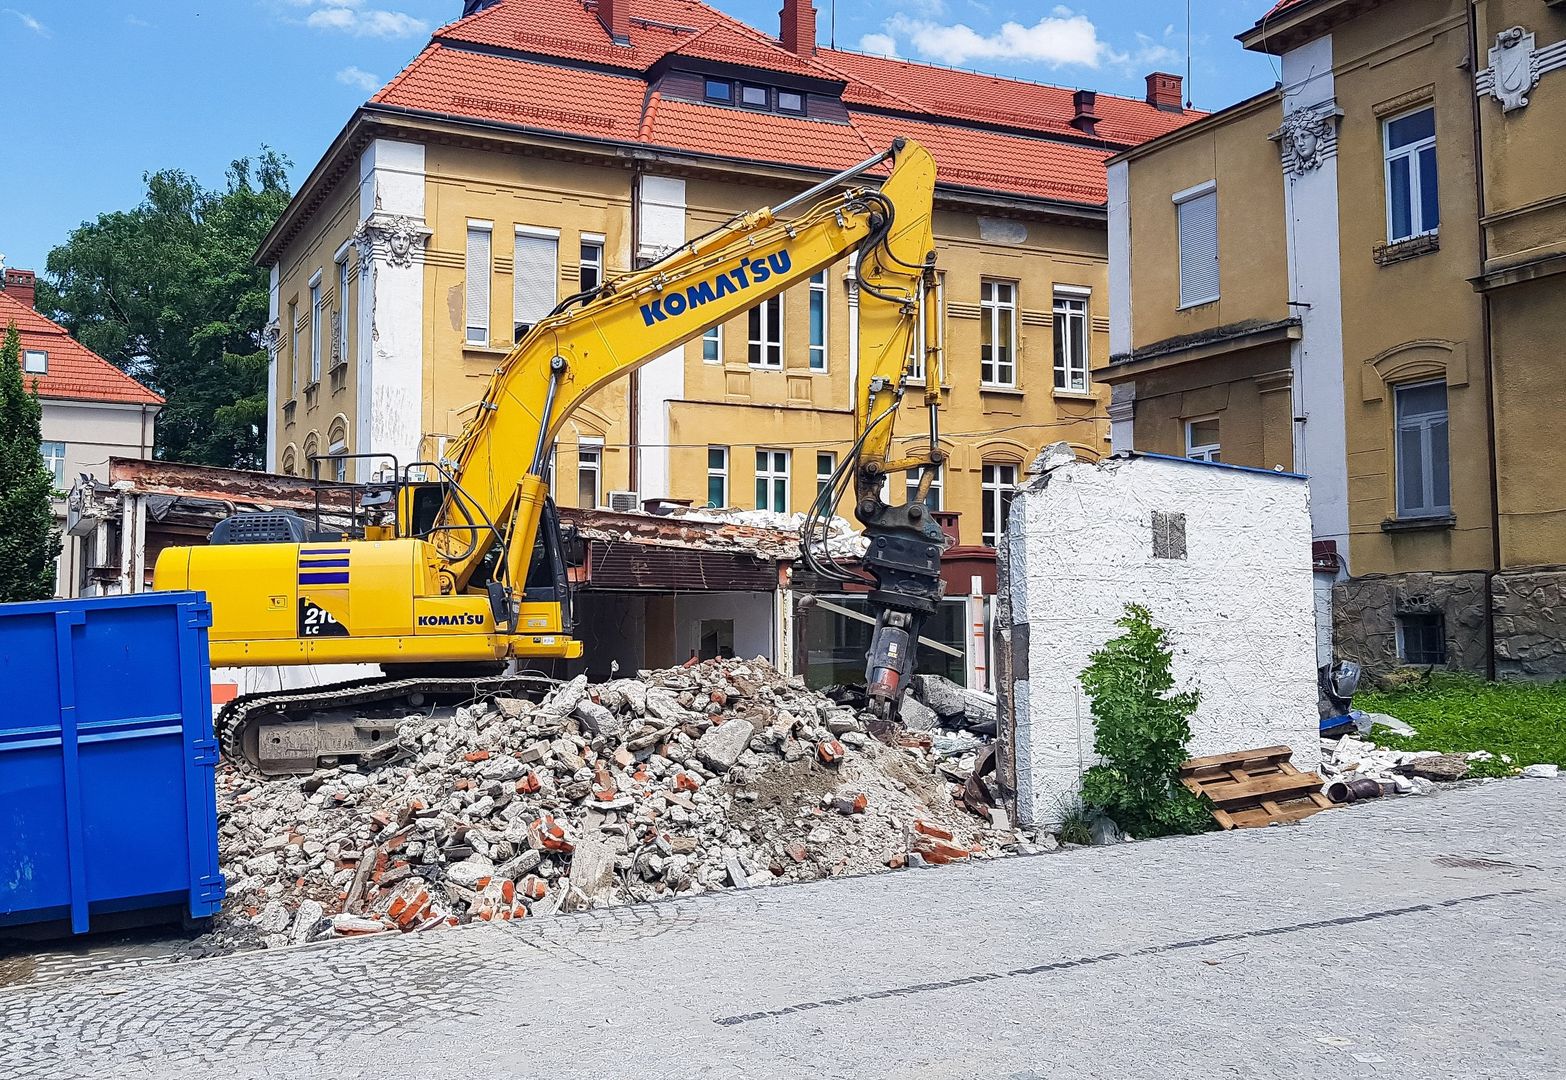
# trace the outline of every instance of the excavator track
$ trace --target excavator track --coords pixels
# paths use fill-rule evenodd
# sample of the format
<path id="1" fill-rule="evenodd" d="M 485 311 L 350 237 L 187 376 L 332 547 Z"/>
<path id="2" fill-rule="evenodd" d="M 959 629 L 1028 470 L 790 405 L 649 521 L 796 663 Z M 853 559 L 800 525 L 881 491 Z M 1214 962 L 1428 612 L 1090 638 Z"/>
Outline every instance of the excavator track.
<path id="1" fill-rule="evenodd" d="M 536 674 L 481 676 L 422 676 L 398 679 L 376 678 L 350 681 L 308 689 L 271 691 L 241 696 L 227 703 L 214 720 L 214 730 L 224 758 L 266 776 L 301 775 L 348 760 L 367 761 L 391 755 L 398 746 L 396 731 L 400 719 L 412 711 L 440 705 L 458 705 L 496 695 L 537 696 L 558 684 L 558 680 Z"/>

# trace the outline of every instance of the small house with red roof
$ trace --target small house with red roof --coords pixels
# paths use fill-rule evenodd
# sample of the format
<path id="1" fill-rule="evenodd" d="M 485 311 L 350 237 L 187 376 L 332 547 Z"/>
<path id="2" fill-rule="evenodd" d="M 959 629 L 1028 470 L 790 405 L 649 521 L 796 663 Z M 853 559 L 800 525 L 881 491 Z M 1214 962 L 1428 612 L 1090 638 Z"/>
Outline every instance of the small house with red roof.
<path id="1" fill-rule="evenodd" d="M 35 275 L 30 270 L 6 269 L 0 296 L 0 333 L 13 323 L 19 332 L 24 382 L 35 390 L 42 404 L 41 453 L 54 475 L 56 510 L 64 529 L 67 517 L 65 495 L 83 474 L 105 479 L 110 457 L 151 458 L 154 444 L 154 423 L 165 399 L 76 341 L 60 326 L 35 309 Z M 60 560 L 57 596 L 80 596 L 100 553 L 93 551 L 92 537 L 66 536 Z"/>

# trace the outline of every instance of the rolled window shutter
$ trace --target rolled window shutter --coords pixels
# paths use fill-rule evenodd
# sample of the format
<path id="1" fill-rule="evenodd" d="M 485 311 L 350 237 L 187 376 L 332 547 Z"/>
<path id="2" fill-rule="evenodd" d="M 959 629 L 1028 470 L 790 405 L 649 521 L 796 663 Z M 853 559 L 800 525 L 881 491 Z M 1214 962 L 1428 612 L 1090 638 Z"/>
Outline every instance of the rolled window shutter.
<path id="1" fill-rule="evenodd" d="M 490 322 L 491 234 L 488 230 L 471 228 L 468 232 L 467 266 L 466 271 L 467 326 L 469 340 L 477 340 L 473 331 L 480 330 L 487 334 Z"/>
<path id="2" fill-rule="evenodd" d="M 1219 295 L 1219 276 L 1217 218 L 1217 192 L 1210 192 L 1179 205 L 1180 275 L 1180 301 L 1183 306 L 1217 299 Z"/>
<path id="3" fill-rule="evenodd" d="M 558 255 L 558 239 L 522 234 L 516 235 L 514 275 L 514 324 L 532 326 L 547 316 L 557 303 Z"/>

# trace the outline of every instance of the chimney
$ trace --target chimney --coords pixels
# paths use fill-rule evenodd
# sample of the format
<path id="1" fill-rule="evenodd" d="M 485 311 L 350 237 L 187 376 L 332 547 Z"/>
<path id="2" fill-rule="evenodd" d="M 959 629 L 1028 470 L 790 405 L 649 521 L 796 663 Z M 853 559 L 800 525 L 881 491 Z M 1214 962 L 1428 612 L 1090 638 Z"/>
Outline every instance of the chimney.
<path id="1" fill-rule="evenodd" d="M 36 277 L 33 271 L 7 268 L 4 272 L 4 290 L 6 295 L 30 308 L 35 308 Z"/>
<path id="2" fill-rule="evenodd" d="M 1076 90 L 1073 96 L 1074 115 L 1070 122 L 1072 127 L 1088 135 L 1096 135 L 1096 124 L 1100 118 L 1096 113 L 1096 91 L 1088 90 Z"/>
<path id="3" fill-rule="evenodd" d="M 812 0 L 784 0 L 784 5 L 780 13 L 781 20 L 780 41 L 784 48 L 797 55 L 807 57 L 813 56 L 816 51 L 816 13 Z"/>
<path id="4" fill-rule="evenodd" d="M 1146 76 L 1146 99 L 1147 103 L 1161 110 L 1178 112 L 1183 111 L 1182 95 L 1183 89 L 1183 77 L 1158 71 Z"/>
<path id="5" fill-rule="evenodd" d="M 611 36 L 616 44 L 629 46 L 630 42 L 630 0 L 597 0 L 597 13 L 599 20 Z"/>

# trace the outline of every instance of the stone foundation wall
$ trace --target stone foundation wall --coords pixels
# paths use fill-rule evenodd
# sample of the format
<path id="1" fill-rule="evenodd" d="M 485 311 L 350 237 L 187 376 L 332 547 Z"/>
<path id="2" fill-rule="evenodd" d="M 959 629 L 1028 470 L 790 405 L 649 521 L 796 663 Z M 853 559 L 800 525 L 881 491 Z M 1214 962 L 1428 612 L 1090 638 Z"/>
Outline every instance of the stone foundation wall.
<path id="1" fill-rule="evenodd" d="M 1486 674 L 1488 666 L 1485 618 L 1486 574 L 1479 572 L 1369 575 L 1335 583 L 1333 601 L 1333 633 L 1335 657 L 1360 662 L 1369 676 L 1385 675 L 1405 664 L 1398 651 L 1397 630 L 1398 616 L 1436 612 L 1445 615 L 1447 670 Z M 1489 598 L 1494 610 L 1497 677 L 1546 681 L 1566 677 L 1566 567 L 1540 567 L 1499 572 L 1490 583 Z"/>
<path id="2" fill-rule="evenodd" d="M 1497 675 L 1504 678 L 1549 679 L 1566 678 L 1566 567 L 1549 567 L 1507 572 L 1495 576 L 1491 592 L 1494 605 Z"/>

